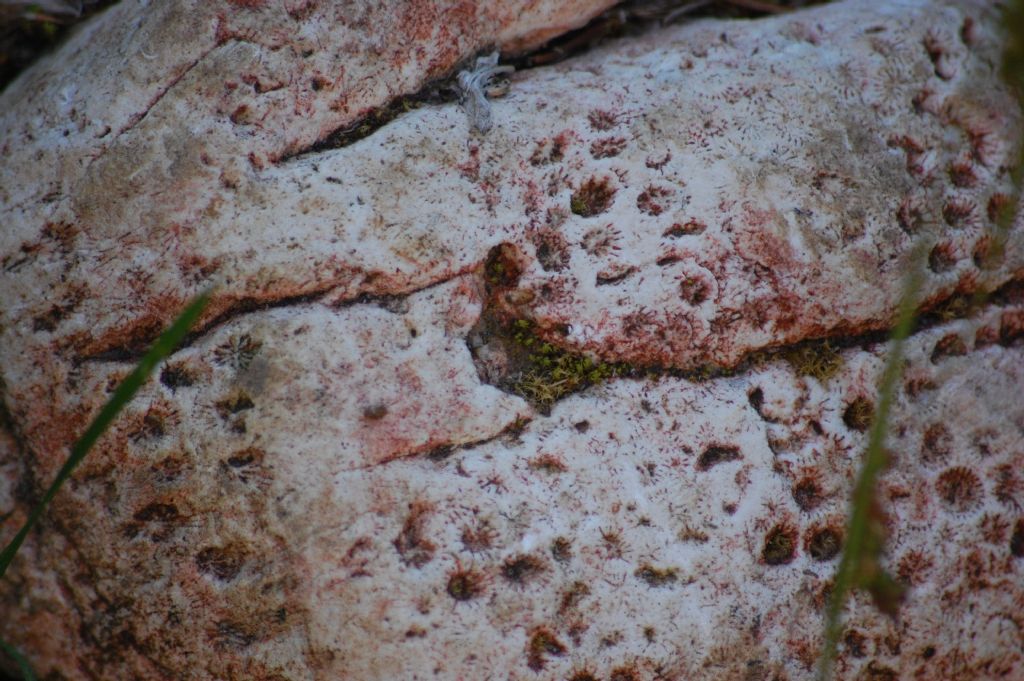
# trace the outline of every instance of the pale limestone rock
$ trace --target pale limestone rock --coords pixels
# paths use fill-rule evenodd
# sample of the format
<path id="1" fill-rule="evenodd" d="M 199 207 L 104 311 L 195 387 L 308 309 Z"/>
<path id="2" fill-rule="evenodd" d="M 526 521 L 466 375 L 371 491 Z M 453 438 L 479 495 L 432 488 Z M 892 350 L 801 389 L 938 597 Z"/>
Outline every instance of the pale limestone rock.
<path id="1" fill-rule="evenodd" d="M 285 10 L 177 3 L 115 6 L 2 96 L 0 374 L 5 417 L 0 432 L 0 511 L 6 538 L 137 353 L 195 292 L 216 284 L 213 309 L 82 466 L 3 583 L 0 633 L 54 678 L 339 679 L 806 679 L 821 643 L 822 608 L 885 346 L 875 334 L 890 325 L 914 243 L 926 247 L 925 307 L 950 311 L 956 295 L 1000 289 L 975 318 L 931 322 L 912 337 L 890 443 L 895 460 L 882 485 L 891 537 L 888 567 L 914 588 L 895 621 L 856 599 L 838 665 L 840 678 L 1011 678 L 1024 674 L 1024 473 L 1024 228 L 1012 226 L 1002 261 L 982 269 L 996 208 L 1011 192 L 1007 171 L 1022 116 L 996 76 L 995 10 L 982 2 L 849 2 L 758 22 L 709 22 L 651 30 L 554 66 L 516 73 L 506 97 L 493 101 L 493 129 L 478 135 L 457 102 L 416 108 L 343 149 L 310 149 L 316 141 L 494 44 L 523 48 L 585 20 L 606 2 L 480 9 L 456 4 L 351 10 L 316 2 Z M 516 344 L 495 330 L 509 317 L 522 317 L 551 344 L 664 374 L 612 380 L 541 411 L 501 389 L 514 380 Z M 827 336 L 843 347 L 840 368 L 830 379 L 803 376 L 779 356 L 750 353 Z M 706 381 L 671 374 L 710 364 L 738 370 Z"/>

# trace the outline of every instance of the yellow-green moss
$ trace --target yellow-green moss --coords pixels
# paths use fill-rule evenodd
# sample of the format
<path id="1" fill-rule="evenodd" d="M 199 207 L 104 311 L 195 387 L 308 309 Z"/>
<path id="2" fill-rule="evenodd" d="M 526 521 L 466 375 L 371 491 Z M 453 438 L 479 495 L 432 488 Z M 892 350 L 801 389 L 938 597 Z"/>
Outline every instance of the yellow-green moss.
<path id="1" fill-rule="evenodd" d="M 562 397 L 608 379 L 627 373 L 628 367 L 623 364 L 602 362 L 583 355 L 574 354 L 541 339 L 535 333 L 533 323 L 525 319 L 518 319 L 511 322 L 511 339 L 515 346 L 523 350 L 523 369 L 510 382 L 509 389 L 540 407 L 548 408 Z"/>
<path id="2" fill-rule="evenodd" d="M 782 352 L 782 356 L 797 374 L 813 377 L 823 384 L 838 373 L 844 364 L 839 348 L 827 340 L 820 342 L 812 343 L 791 348 Z"/>

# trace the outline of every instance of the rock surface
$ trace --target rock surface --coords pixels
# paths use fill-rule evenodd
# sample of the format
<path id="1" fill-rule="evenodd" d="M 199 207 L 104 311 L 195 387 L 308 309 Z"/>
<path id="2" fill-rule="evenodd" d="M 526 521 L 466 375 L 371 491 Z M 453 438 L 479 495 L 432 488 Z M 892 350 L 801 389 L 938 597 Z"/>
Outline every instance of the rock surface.
<path id="1" fill-rule="evenodd" d="M 924 325 L 912 338 L 889 445 L 895 460 L 882 485 L 891 540 L 887 566 L 913 589 L 895 620 L 855 599 L 840 652 L 841 678 L 1011 678 L 1024 674 L 1024 228 L 1018 218 L 993 262 L 995 215 L 1012 194 L 1008 173 L 1022 115 L 997 78 L 996 12 L 985 2 L 846 2 L 760 22 L 704 22 L 649 31 L 552 66 L 516 73 L 486 135 L 475 134 L 457 102 L 422 105 L 373 130 L 374 112 L 493 44 L 519 50 L 584 21 L 608 3 L 527 3 L 499 11 L 442 3 L 344 10 L 310 1 L 281 14 L 264 3 L 117 5 L 2 95 L 0 302 L 0 510 L 6 539 L 142 346 L 198 291 L 217 285 L 212 311 L 81 467 L 0 587 L 6 614 L 0 632 L 52 678 L 369 679 L 415 678 L 808 679 L 821 642 L 821 610 L 842 542 L 844 516 L 895 308 L 916 246 L 925 248 Z M 510 392 L 537 347 L 563 358 L 582 353 L 621 376 L 554 403 L 532 404 Z M 329 149 L 334 131 L 366 125 L 369 134 Z M 997 292 L 969 318 L 962 301 L 979 290 Z"/>

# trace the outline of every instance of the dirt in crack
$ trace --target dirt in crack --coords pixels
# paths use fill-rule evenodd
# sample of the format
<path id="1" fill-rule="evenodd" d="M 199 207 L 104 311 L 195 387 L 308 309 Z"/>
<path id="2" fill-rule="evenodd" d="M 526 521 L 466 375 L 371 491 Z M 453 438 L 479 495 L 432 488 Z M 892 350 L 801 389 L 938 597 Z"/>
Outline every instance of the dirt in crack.
<path id="1" fill-rule="evenodd" d="M 557 338 L 565 335 L 565 328 L 543 328 L 524 314 L 513 302 L 516 298 L 522 256 L 512 245 L 504 244 L 492 249 L 483 268 L 486 296 L 484 308 L 478 321 L 468 336 L 468 343 L 481 380 L 525 399 L 545 415 L 558 400 L 610 378 L 633 374 L 629 365 L 605 362 L 567 350 L 559 344 Z"/>

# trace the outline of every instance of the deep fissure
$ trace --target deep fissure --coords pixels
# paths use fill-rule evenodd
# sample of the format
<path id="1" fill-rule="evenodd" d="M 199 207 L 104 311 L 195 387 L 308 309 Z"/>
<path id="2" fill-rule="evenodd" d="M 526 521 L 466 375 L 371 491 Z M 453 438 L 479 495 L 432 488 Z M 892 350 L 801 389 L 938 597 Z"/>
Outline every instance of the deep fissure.
<path id="1" fill-rule="evenodd" d="M 516 314 L 501 302 L 501 296 L 515 288 L 519 277 L 518 267 L 502 245 L 493 249 L 483 270 L 486 293 L 484 310 L 466 339 L 481 381 L 523 398 L 545 416 L 559 401 L 599 383 L 616 378 L 652 378 L 671 377 L 697 382 L 743 373 L 766 362 L 778 359 L 787 361 L 799 374 L 814 375 L 813 363 L 832 363 L 842 350 L 886 343 L 892 334 L 891 326 L 852 335 L 829 335 L 776 346 L 751 349 L 734 365 L 728 366 L 707 362 L 686 368 L 657 365 L 641 365 L 590 357 L 561 345 L 552 333 L 539 333 L 535 320 Z M 985 293 L 960 293 L 941 299 L 918 312 L 911 336 L 955 320 L 967 319 L 987 308 L 1000 308 L 1024 302 L 1024 277 L 1018 276 Z M 488 351 L 501 353 L 504 370 L 496 373 L 484 353 Z"/>
<path id="2" fill-rule="evenodd" d="M 730 0 L 659 2 L 655 0 L 635 0 L 616 5 L 595 17 L 582 27 L 557 36 L 540 47 L 518 55 L 512 55 L 501 63 L 511 65 L 518 72 L 549 66 L 583 54 L 609 42 L 634 37 L 659 26 L 666 26 L 685 20 L 697 20 L 703 18 L 721 18 L 746 19 L 768 16 L 818 4 L 826 4 L 831 0 L 783 0 L 777 4 Z M 373 108 L 354 121 L 339 127 L 304 148 L 277 158 L 276 162 L 280 164 L 312 154 L 342 148 L 369 137 L 406 113 L 424 106 L 450 104 L 460 102 L 460 91 L 456 81 L 458 73 L 471 65 L 477 55 L 470 55 L 455 65 L 446 73 L 423 84 L 415 91 L 396 95 L 380 106 Z M 485 55 L 493 49 L 488 47 L 478 52 Z M 768 6 L 775 6 L 775 11 L 769 11 Z"/>

